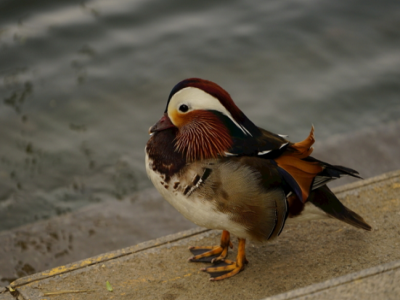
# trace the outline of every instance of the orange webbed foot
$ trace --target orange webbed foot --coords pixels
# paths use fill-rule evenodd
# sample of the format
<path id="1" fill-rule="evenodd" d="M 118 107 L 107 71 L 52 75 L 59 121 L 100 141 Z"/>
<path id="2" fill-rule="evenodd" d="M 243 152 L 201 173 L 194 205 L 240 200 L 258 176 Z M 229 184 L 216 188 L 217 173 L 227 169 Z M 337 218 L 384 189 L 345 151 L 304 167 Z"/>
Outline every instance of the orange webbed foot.
<path id="1" fill-rule="evenodd" d="M 216 266 L 204 268 L 200 270 L 209 273 L 211 277 L 209 281 L 217 281 L 232 277 L 237 274 L 244 269 L 244 265 L 248 263 L 248 262 L 245 256 L 245 239 L 239 239 L 239 244 L 238 253 L 236 261 L 224 260 L 226 259 L 216 262 Z"/>
<path id="2" fill-rule="evenodd" d="M 230 241 L 230 236 L 229 232 L 224 230 L 221 237 L 221 245 L 219 246 L 201 247 L 203 246 L 197 247 L 189 247 L 189 251 L 190 250 L 194 256 L 187 259 L 192 262 L 209 262 L 214 263 L 219 261 L 223 261 L 228 255 L 228 247 L 233 248 L 233 244 Z"/>
<path id="3" fill-rule="evenodd" d="M 225 279 L 233 276 L 240 272 L 240 271 L 244 269 L 244 265 L 240 266 L 235 261 L 225 260 L 223 261 L 217 262 L 216 266 L 199 269 L 202 271 L 206 272 L 211 275 L 210 281 L 216 281 Z"/>

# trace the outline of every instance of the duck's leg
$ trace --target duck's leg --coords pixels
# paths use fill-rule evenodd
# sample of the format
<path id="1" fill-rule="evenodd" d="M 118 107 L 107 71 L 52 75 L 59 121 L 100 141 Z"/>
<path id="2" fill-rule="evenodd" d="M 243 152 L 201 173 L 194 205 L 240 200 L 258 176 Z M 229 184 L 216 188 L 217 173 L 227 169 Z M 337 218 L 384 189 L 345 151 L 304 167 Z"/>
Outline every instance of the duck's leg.
<path id="1" fill-rule="evenodd" d="M 213 267 L 208 267 L 200 270 L 204 271 L 211 275 L 210 281 L 214 281 L 221 280 L 232 277 L 244 269 L 244 265 L 248 262 L 245 255 L 245 239 L 239 238 L 238 252 L 237 256 L 236 261 L 224 260 L 217 263 L 217 266 Z"/>
<path id="2" fill-rule="evenodd" d="M 233 248 L 233 246 L 230 240 L 230 233 L 224 229 L 221 236 L 221 241 L 220 246 L 193 247 L 189 247 L 189 251 L 190 250 L 194 256 L 189 258 L 189 261 L 194 262 L 211 262 L 213 263 L 219 261 L 223 261 L 227 257 L 228 251 L 228 247 Z"/>

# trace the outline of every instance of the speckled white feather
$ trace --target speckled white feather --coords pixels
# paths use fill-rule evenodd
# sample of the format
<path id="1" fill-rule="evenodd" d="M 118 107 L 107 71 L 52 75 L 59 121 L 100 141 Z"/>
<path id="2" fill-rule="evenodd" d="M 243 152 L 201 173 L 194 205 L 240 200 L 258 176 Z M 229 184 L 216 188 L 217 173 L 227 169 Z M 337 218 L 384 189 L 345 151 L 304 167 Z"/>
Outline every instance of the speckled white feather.
<path id="1" fill-rule="evenodd" d="M 181 191 L 173 189 L 171 184 L 169 184 L 167 189 L 163 183 L 163 177 L 152 169 L 152 162 L 146 154 L 146 172 L 156 188 L 165 199 L 187 219 L 199 226 L 211 229 L 227 230 L 238 237 L 245 238 L 250 238 L 250 236 L 244 227 L 230 219 L 228 214 L 219 212 L 216 208 L 213 202 L 207 201 L 201 198 L 196 194 L 189 196 L 183 195 Z M 180 181 L 177 175 L 175 175 L 169 180 L 172 182 Z"/>

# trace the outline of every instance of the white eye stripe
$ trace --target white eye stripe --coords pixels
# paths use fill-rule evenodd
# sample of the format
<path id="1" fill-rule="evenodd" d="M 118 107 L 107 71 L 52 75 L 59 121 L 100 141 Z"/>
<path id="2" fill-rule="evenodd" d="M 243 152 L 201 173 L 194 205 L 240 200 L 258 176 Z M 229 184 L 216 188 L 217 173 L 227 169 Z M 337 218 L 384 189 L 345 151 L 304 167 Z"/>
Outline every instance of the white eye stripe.
<path id="1" fill-rule="evenodd" d="M 168 107 L 168 114 L 171 118 L 171 113 L 173 109 L 179 110 L 180 105 L 184 104 L 188 106 L 190 111 L 198 109 L 201 110 L 214 110 L 218 111 L 229 118 L 245 135 L 252 135 L 245 127 L 236 122 L 228 110 L 222 105 L 218 99 L 214 97 L 200 89 L 193 87 L 186 87 L 174 94 L 170 100 Z M 171 119 L 172 123 L 175 121 Z"/>

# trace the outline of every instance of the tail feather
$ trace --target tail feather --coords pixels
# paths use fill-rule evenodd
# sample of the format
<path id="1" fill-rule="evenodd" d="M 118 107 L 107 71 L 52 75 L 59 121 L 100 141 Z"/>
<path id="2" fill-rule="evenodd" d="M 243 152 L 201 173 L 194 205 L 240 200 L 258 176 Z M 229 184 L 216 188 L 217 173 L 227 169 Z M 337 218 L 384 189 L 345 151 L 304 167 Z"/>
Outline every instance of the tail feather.
<path id="1" fill-rule="evenodd" d="M 312 163 L 317 163 L 324 168 L 323 170 L 315 176 L 314 180 L 311 186 L 311 190 L 314 190 L 324 185 L 333 180 L 341 178 L 343 176 L 351 176 L 356 178 L 363 179 L 362 178 L 357 171 L 347 167 L 336 165 L 332 165 L 314 158 L 310 156 L 302 160 Z"/>
<path id="2" fill-rule="evenodd" d="M 323 166 L 325 171 L 331 176 L 334 178 L 339 178 L 344 175 L 346 175 L 361 179 L 363 179 L 362 178 L 356 170 L 347 167 L 336 165 L 332 165 L 328 163 L 324 162 L 313 157 L 309 156 L 309 157 L 302 159 L 309 162 L 316 162 Z"/>
<path id="3" fill-rule="evenodd" d="M 347 167 L 336 165 L 328 165 L 328 169 L 335 170 L 341 172 L 341 174 L 348 175 L 357 178 L 362 179 L 362 178 L 357 171 Z"/>
<path id="4" fill-rule="evenodd" d="M 371 230 L 371 226 L 367 224 L 365 220 L 359 215 L 343 205 L 339 200 L 326 185 L 325 185 L 313 191 L 310 195 L 308 201 L 309 201 L 329 215 L 333 217 L 349 224 L 358 228 L 361 228 L 369 231 Z"/>

